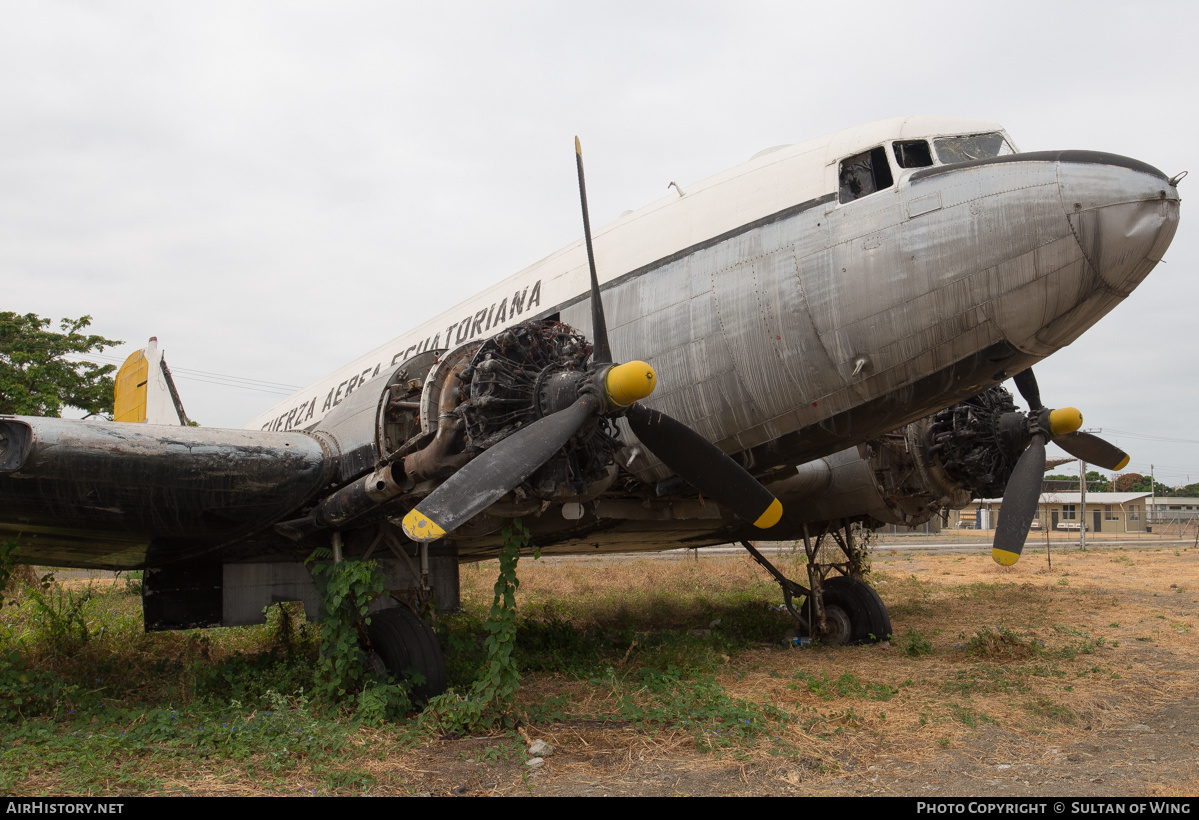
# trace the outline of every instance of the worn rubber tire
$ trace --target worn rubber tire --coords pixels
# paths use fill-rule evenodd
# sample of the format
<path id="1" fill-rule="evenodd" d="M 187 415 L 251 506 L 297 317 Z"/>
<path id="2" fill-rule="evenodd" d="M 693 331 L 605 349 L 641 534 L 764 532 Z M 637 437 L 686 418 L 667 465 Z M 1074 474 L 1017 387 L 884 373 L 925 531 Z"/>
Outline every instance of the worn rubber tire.
<path id="1" fill-rule="evenodd" d="M 850 644 L 876 642 L 890 639 L 892 630 L 888 611 L 877 592 L 862 580 L 846 576 L 835 576 L 824 580 L 824 603 L 826 607 L 840 607 L 849 618 L 851 626 L 848 638 L 845 642 Z"/>
<path id="2" fill-rule="evenodd" d="M 408 680 L 412 671 L 420 672 L 425 682 L 412 688 L 413 699 L 418 702 L 426 702 L 432 697 L 442 694 L 447 686 L 445 659 L 435 633 L 429 624 L 407 607 L 402 605 L 371 613 L 367 633 L 372 648 L 392 675 L 400 679 Z"/>

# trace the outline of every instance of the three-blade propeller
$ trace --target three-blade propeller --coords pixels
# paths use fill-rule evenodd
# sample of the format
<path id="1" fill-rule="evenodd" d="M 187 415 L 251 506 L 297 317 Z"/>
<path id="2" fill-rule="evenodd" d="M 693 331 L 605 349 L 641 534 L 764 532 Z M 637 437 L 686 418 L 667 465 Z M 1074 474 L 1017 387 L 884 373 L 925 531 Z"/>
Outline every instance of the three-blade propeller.
<path id="1" fill-rule="evenodd" d="M 657 378 L 651 366 L 641 361 L 613 366 L 591 238 L 581 147 L 576 136 L 575 147 L 586 244 L 590 269 L 593 336 L 593 368 L 580 387 L 578 398 L 572 405 L 543 417 L 501 440 L 462 467 L 403 518 L 403 530 L 413 541 L 433 541 L 454 530 L 529 478 L 596 416 L 625 414 L 636 437 L 671 470 L 705 495 L 761 529 L 775 525 L 782 515 L 782 504 L 750 474 L 707 439 L 664 413 L 635 404 L 652 392 Z"/>
<path id="2" fill-rule="evenodd" d="M 1001 565 L 1010 566 L 1019 559 L 1032 521 L 1036 513 L 1046 466 L 1046 445 L 1050 440 L 1075 457 L 1109 470 L 1119 470 L 1128 464 L 1129 456 L 1117 447 L 1092 434 L 1078 431 L 1082 423 L 1081 413 L 1073 408 L 1050 410 L 1042 406 L 1039 388 L 1031 368 L 1016 375 L 1013 380 L 1029 407 L 1027 425 L 1030 442 L 1018 460 L 1005 489 L 993 546 L 993 559 Z"/>

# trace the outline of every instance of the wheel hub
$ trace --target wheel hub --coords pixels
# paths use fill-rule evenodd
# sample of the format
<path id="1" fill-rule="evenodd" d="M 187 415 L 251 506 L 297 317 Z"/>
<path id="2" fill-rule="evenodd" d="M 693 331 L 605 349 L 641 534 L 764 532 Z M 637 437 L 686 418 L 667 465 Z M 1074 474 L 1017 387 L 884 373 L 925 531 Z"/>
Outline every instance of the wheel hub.
<path id="1" fill-rule="evenodd" d="M 841 606 L 825 604 L 825 612 L 826 630 L 820 638 L 825 644 L 837 646 L 846 645 L 852 638 L 852 624 L 848 614 Z"/>

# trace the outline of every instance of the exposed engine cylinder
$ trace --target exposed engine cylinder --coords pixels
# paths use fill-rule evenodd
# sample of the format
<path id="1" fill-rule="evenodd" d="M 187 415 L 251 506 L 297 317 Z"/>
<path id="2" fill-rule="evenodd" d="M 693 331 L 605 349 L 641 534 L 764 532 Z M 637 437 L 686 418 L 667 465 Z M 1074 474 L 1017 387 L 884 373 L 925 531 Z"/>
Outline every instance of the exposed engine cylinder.
<path id="1" fill-rule="evenodd" d="M 587 372 L 591 348 L 584 337 L 568 326 L 557 321 L 529 322 L 510 328 L 483 343 L 461 374 L 467 398 L 458 408 L 470 449 L 484 450 L 531 422 L 572 405 Z M 615 453 L 620 446 L 614 428 L 603 417 L 597 417 L 568 442 L 564 450 L 533 474 L 526 483 L 534 496 L 545 501 L 594 493 L 596 483 L 610 481 L 614 474 Z"/>
<path id="2" fill-rule="evenodd" d="M 1016 414 L 1012 394 L 997 385 L 970 399 L 947 408 L 918 424 L 922 426 L 922 465 L 936 483 L 944 487 L 947 481 L 952 485 L 968 491 L 975 497 L 1001 497 L 1022 447 L 1017 448 L 1008 430 L 1017 416 L 1022 422 L 1023 414 Z"/>

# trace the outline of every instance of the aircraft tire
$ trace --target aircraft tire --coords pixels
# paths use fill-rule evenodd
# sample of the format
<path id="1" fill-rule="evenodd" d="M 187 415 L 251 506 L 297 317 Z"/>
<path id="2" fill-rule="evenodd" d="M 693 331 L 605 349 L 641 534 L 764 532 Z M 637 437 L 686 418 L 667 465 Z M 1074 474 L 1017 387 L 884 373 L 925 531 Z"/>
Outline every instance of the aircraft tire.
<path id="1" fill-rule="evenodd" d="M 837 643 L 870 643 L 890 639 L 892 629 L 887 608 L 876 591 L 861 579 L 845 576 L 833 576 L 824 581 L 824 602 L 826 609 L 837 606 L 848 618 L 849 624 L 847 630 L 843 628 L 835 630 L 838 638 Z"/>
<path id="2" fill-rule="evenodd" d="M 412 687 L 412 696 L 414 701 L 423 703 L 445 691 L 447 684 L 445 658 L 435 633 L 428 623 L 406 606 L 400 605 L 371 614 L 367 632 L 372 648 L 392 675 L 401 679 L 409 679 L 411 672 L 419 672 L 424 679 L 423 683 Z"/>

